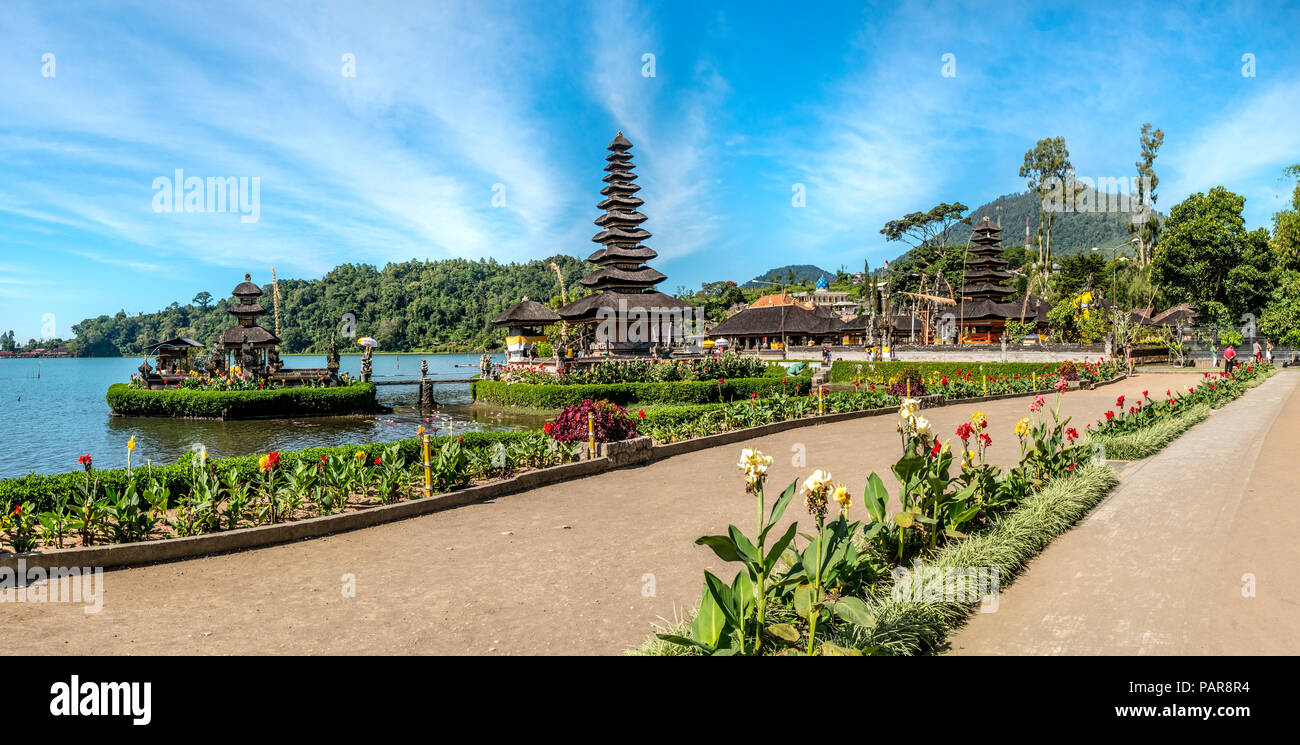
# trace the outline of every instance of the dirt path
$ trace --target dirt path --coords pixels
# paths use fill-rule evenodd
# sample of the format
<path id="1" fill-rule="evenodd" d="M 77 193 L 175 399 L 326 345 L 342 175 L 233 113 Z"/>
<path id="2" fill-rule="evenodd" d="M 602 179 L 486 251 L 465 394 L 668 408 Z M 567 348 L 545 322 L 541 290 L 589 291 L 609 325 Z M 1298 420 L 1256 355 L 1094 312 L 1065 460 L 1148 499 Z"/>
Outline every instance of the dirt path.
<path id="1" fill-rule="evenodd" d="M 952 639 L 953 654 L 1300 654 L 1294 631 L 1300 627 L 1300 517 L 1296 511 L 1300 480 L 1295 469 L 1295 449 L 1300 437 L 1300 375 L 1282 370 L 1274 378 L 1220 410 L 1158 454 L 1124 472 L 1120 486 L 1080 524 L 1051 544 L 1001 597 L 997 612 L 978 615 Z M 1254 577 L 1254 598 L 1242 595 L 1250 577 Z"/>
<path id="2" fill-rule="evenodd" d="M 756 513 L 735 465 L 741 444 L 676 457 L 638 468 L 620 470 L 420 518 L 310 541 L 169 564 L 106 573 L 104 609 L 93 616 L 72 605 L 0 604 L 0 648 L 11 654 L 617 654 L 645 639 L 652 621 L 698 603 L 703 568 L 722 573 L 724 565 L 692 540 L 735 523 L 751 532 Z M 826 468 L 859 496 L 872 469 L 886 477 L 899 452 L 895 417 L 886 416 L 799 429 L 749 442 L 777 458 L 771 470 L 774 491 L 815 468 Z M 1063 409 L 1080 428 L 1113 405 L 1115 397 L 1193 384 L 1200 375 L 1145 375 L 1096 390 L 1065 395 Z M 983 404 L 994 442 L 990 455 L 1005 466 L 1019 459 L 1013 424 L 1026 414 L 1027 397 Z M 926 411 L 938 432 L 948 436 L 977 407 L 962 405 Z M 345 574 L 355 576 L 355 597 L 344 597 Z M 790 519 L 809 521 L 797 502 L 789 511 Z M 791 464 L 797 450 L 805 453 L 806 465 Z"/>

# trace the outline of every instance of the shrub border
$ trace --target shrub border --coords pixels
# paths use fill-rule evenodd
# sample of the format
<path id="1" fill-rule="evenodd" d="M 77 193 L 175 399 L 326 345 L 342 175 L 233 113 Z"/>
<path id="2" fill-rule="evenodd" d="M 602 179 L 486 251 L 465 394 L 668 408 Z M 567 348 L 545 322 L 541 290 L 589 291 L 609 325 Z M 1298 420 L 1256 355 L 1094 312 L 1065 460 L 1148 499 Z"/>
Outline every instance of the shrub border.
<path id="1" fill-rule="evenodd" d="M 112 384 L 105 395 L 112 416 L 123 416 L 225 420 L 268 419 L 313 416 L 337 416 L 372 412 L 378 409 L 376 384 L 363 382 L 351 385 L 326 388 L 303 387 L 265 390 L 227 391 L 178 389 L 172 390 L 154 390 L 133 388 L 123 383 Z"/>

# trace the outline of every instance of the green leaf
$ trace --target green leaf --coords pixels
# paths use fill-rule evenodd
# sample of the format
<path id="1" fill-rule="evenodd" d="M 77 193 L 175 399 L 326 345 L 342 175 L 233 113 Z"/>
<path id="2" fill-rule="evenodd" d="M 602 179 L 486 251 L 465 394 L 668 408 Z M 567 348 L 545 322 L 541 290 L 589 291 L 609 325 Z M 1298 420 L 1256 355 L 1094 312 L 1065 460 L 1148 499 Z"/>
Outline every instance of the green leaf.
<path id="1" fill-rule="evenodd" d="M 842 619 L 858 626 L 870 629 L 875 627 L 876 619 L 862 599 L 856 597 L 846 596 L 837 601 L 833 607 L 833 611 Z"/>
<path id="2" fill-rule="evenodd" d="M 792 523 L 788 528 L 785 534 L 774 543 L 764 560 L 764 567 L 765 573 L 771 571 L 776 564 L 777 560 L 794 539 L 797 529 L 797 523 Z"/>
<path id="3" fill-rule="evenodd" d="M 745 562 L 745 557 L 729 536 L 712 535 L 701 537 L 695 540 L 695 545 L 704 545 L 710 547 L 718 557 L 727 562 Z"/>
<path id="4" fill-rule="evenodd" d="M 902 529 L 906 529 L 913 526 L 915 517 L 911 512 L 901 512 L 895 514 L 893 517 L 894 522 Z"/>
<path id="5" fill-rule="evenodd" d="M 760 563 L 762 557 L 759 552 L 746 536 L 735 525 L 728 525 L 728 531 L 729 535 L 735 547 L 742 555 L 742 557 L 747 565 L 756 566 Z"/>
<path id="6" fill-rule="evenodd" d="M 800 639 L 800 633 L 793 625 L 786 623 L 770 625 L 765 628 L 765 632 L 769 635 L 780 640 L 792 643 L 797 643 Z"/>
<path id="7" fill-rule="evenodd" d="M 822 656 L 863 656 L 863 653 L 855 649 L 848 648 L 829 642 L 823 642 L 820 648 L 820 652 Z"/>
<path id="8" fill-rule="evenodd" d="M 712 647 L 701 643 L 689 638 L 675 635 L 665 634 L 655 634 L 660 639 L 681 646 L 697 648 L 711 654 L 716 650 Z"/>
<path id="9" fill-rule="evenodd" d="M 710 647 L 716 647 L 726 625 L 726 616 L 710 593 L 707 584 L 703 591 L 700 607 L 692 623 L 692 629 L 697 640 Z"/>
<path id="10" fill-rule="evenodd" d="M 814 589 L 812 585 L 805 583 L 795 588 L 794 595 L 794 608 L 797 615 L 806 619 L 814 612 Z"/>
<path id="11" fill-rule="evenodd" d="M 864 504 L 873 521 L 877 523 L 883 523 L 886 518 L 886 507 L 889 495 L 881 479 L 876 473 L 872 471 L 864 491 Z"/>
<path id="12" fill-rule="evenodd" d="M 901 484 L 907 484 L 912 478 L 924 468 L 926 464 L 926 459 L 920 455 L 912 454 L 908 454 L 895 463 L 892 470 Z"/>
<path id="13" fill-rule="evenodd" d="M 782 516 L 791 500 L 797 491 L 797 480 L 791 483 L 783 492 L 776 502 L 773 504 L 768 521 L 769 526 L 775 524 Z"/>
<path id="14" fill-rule="evenodd" d="M 735 607 L 733 601 L 731 588 L 711 573 L 706 571 L 705 578 L 707 590 L 725 617 L 727 622 L 738 629 L 742 626 L 741 619 L 735 615 Z"/>

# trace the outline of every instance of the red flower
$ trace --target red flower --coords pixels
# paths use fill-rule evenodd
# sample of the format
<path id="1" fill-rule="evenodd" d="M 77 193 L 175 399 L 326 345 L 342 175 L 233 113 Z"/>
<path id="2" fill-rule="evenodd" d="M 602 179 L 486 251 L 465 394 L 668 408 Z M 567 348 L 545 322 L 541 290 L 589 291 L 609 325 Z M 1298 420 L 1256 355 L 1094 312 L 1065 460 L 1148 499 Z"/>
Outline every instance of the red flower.
<path id="1" fill-rule="evenodd" d="M 1122 408 L 1125 400 L 1125 396 L 1121 395 L 1116 399 L 1116 408 Z"/>
<path id="2" fill-rule="evenodd" d="M 1146 390 L 1145 389 L 1142 393 L 1143 397 L 1145 398 L 1149 398 L 1148 391 Z"/>
<path id="3" fill-rule="evenodd" d="M 86 454 L 78 458 L 78 463 L 82 465 L 88 472 L 92 465 L 92 458 L 90 454 Z"/>
<path id="4" fill-rule="evenodd" d="M 382 456 L 377 456 L 374 460 L 374 466 L 378 466 L 382 465 Z"/>
<path id="5" fill-rule="evenodd" d="M 268 459 L 268 465 L 272 468 L 278 467 L 280 465 L 281 459 L 280 453 L 277 451 L 269 454 Z"/>
<path id="6" fill-rule="evenodd" d="M 751 398 L 753 399 L 757 399 L 758 397 L 757 393 L 751 393 Z"/>
<path id="7" fill-rule="evenodd" d="M 946 376 L 942 376 L 940 381 L 942 386 L 947 386 L 948 384 L 948 380 Z"/>
<path id="8" fill-rule="evenodd" d="M 930 456 L 935 457 L 939 454 L 941 450 L 941 445 L 937 438 L 934 443 L 933 447 L 930 452 Z"/>
<path id="9" fill-rule="evenodd" d="M 458 436 L 457 438 L 457 442 L 459 443 L 463 443 L 463 436 Z"/>
<path id="10" fill-rule="evenodd" d="M 327 463 L 329 459 L 329 455 L 322 455 L 320 459 L 321 463 Z"/>
<path id="11" fill-rule="evenodd" d="M 1079 436 L 1076 428 L 1071 427 L 1066 430 L 1066 434 L 1067 438 L 1071 442 L 1079 438 Z"/>
<path id="12" fill-rule="evenodd" d="M 1105 416 L 1108 421 L 1113 419 L 1115 415 L 1113 411 L 1107 411 L 1106 413 L 1105 411 Z"/>
<path id="13" fill-rule="evenodd" d="M 969 423 L 963 423 L 956 429 L 956 435 L 965 442 L 969 440 L 973 433 L 973 429 Z"/>
<path id="14" fill-rule="evenodd" d="M 545 434 L 551 434 L 553 427 L 553 422 L 548 421 L 544 424 L 542 429 Z"/>
<path id="15" fill-rule="evenodd" d="M 719 377 L 717 382 L 720 386 L 724 381 L 724 378 Z"/>
<path id="16" fill-rule="evenodd" d="M 22 506 L 23 505 L 19 504 L 15 506 L 12 514 L 16 516 L 21 514 Z"/>
<path id="17" fill-rule="evenodd" d="M 987 433 L 982 433 L 979 437 L 982 444 L 986 447 L 991 446 L 991 438 Z"/>

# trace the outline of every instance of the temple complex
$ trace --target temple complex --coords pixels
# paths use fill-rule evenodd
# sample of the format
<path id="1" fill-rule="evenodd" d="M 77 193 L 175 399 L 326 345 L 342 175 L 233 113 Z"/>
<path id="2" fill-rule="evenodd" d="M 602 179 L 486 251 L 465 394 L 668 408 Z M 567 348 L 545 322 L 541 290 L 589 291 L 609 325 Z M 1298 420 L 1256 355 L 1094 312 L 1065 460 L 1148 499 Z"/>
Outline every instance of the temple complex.
<path id="1" fill-rule="evenodd" d="M 1001 336 L 1008 320 L 1020 320 L 1023 312 L 1024 320 L 1041 326 L 1046 324 L 1046 315 L 1051 306 L 1040 298 L 1030 295 L 1027 303 L 1023 300 L 1007 301 L 1017 290 L 1004 283 L 1015 275 L 1009 270 L 1009 262 L 1002 257 L 1001 230 L 986 216 L 974 228 L 970 241 L 972 258 L 967 259 L 957 310 L 960 325 L 968 342 L 989 343 L 997 341 Z"/>
<path id="2" fill-rule="evenodd" d="M 278 349 L 281 339 L 259 325 L 256 321 L 268 311 L 256 301 L 264 294 L 261 288 L 251 282 L 251 275 L 245 274 L 244 281 L 235 287 L 232 294 L 236 300 L 226 311 L 237 319 L 237 324 L 223 331 L 217 340 L 219 347 L 225 351 L 226 368 L 237 366 L 251 370 L 261 368 L 279 371 Z"/>
<path id="3" fill-rule="evenodd" d="M 666 348 L 683 335 L 683 315 L 690 312 L 690 304 L 653 289 L 667 277 L 644 263 L 658 255 L 642 243 L 652 235 L 640 226 L 648 218 L 638 210 L 644 202 L 635 195 L 639 191 L 631 153 L 632 144 L 619 132 L 608 147 L 605 186 L 600 193 L 605 197 L 597 206 L 604 213 L 594 221 L 601 230 L 591 239 L 602 246 L 587 258 L 598 268 L 581 278 L 580 283 L 594 292 L 563 307 L 557 312 L 560 318 L 579 327 L 579 334 L 587 354 L 645 356 Z"/>

